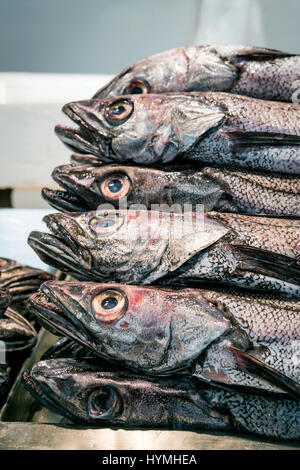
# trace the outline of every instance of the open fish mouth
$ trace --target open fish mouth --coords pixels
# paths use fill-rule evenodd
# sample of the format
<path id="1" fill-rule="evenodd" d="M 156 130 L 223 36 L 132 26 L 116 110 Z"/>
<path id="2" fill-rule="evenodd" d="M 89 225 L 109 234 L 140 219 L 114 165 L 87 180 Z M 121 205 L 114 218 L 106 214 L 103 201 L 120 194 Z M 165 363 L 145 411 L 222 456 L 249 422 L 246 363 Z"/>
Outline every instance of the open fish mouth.
<path id="1" fill-rule="evenodd" d="M 48 188 L 42 188 L 42 196 L 51 206 L 60 211 L 67 212 L 83 212 L 89 210 L 82 201 L 80 201 L 77 197 L 73 195 L 67 190 L 56 190 Z"/>
<path id="2" fill-rule="evenodd" d="M 62 111 L 78 126 L 74 128 L 57 124 L 55 127 L 55 132 L 62 142 L 73 151 L 75 151 L 86 154 L 90 154 L 108 159 L 109 155 L 109 140 L 102 134 L 98 130 L 96 139 L 94 135 L 94 130 L 85 120 L 83 116 L 74 110 L 72 103 L 63 106 Z"/>
<path id="3" fill-rule="evenodd" d="M 41 232 L 35 231 L 31 232 L 28 238 L 28 243 L 38 255 L 42 261 L 63 271 L 67 271 L 79 277 L 83 278 L 82 271 L 89 271 L 89 277 L 94 277 L 91 271 L 92 263 L 92 259 L 88 250 L 82 248 L 70 234 L 59 223 L 55 221 L 49 216 L 45 216 L 43 220 L 46 224 L 51 233 Z"/>
<path id="4" fill-rule="evenodd" d="M 40 323 L 46 328 L 52 332 L 63 336 L 67 336 L 96 353 L 96 346 L 92 337 L 84 327 L 84 325 L 78 321 L 76 319 L 59 301 L 53 292 L 49 290 L 46 283 L 41 286 L 40 290 L 29 298 L 29 303 L 28 307 L 31 313 L 33 313 Z"/>

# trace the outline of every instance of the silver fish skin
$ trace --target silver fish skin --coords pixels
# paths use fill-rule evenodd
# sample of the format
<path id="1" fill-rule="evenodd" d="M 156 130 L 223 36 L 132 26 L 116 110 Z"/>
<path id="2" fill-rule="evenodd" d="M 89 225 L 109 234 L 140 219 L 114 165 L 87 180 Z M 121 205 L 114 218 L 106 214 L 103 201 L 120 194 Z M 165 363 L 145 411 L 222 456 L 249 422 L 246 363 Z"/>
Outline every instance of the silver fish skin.
<path id="1" fill-rule="evenodd" d="M 83 212 L 98 209 L 101 204 L 110 204 L 117 208 L 129 208 L 133 205 L 142 205 L 145 209 L 160 210 L 165 206 L 171 209 L 178 204 L 182 209 L 185 204 L 193 210 L 197 210 L 197 205 L 202 205 L 205 211 L 217 210 L 223 212 L 228 212 L 291 217 L 300 217 L 300 182 L 299 178 L 288 176 L 255 174 L 244 171 L 231 171 L 207 167 L 200 170 L 192 169 L 167 171 L 154 168 L 133 167 L 115 164 L 105 165 L 77 164 L 73 163 L 56 167 L 52 174 L 53 179 L 65 190 L 52 190 L 48 188 L 43 188 L 42 195 L 47 202 L 57 210 L 71 212 L 79 211 Z"/>
<path id="2" fill-rule="evenodd" d="M 197 91 L 227 91 L 233 93 L 261 99 L 284 101 L 292 101 L 293 93 L 297 92 L 297 87 L 295 82 L 300 80 L 300 56 L 286 53 L 281 51 L 259 47 L 241 46 L 204 45 L 183 47 L 170 50 L 148 57 L 126 68 L 110 82 L 94 95 L 94 99 L 99 99 L 127 94 L 184 92 Z"/>
<path id="3" fill-rule="evenodd" d="M 55 129 L 58 136 L 66 145 L 81 152 L 96 155 L 103 161 L 132 162 L 143 165 L 164 164 L 176 160 L 184 159 L 193 162 L 222 167 L 232 170 L 245 169 L 297 175 L 300 175 L 300 108 L 298 104 L 267 101 L 219 92 L 205 93 L 128 95 L 118 98 L 108 98 L 101 100 L 90 100 L 67 103 L 62 110 L 79 126 L 75 129 L 58 125 Z"/>
<path id="4" fill-rule="evenodd" d="M 155 211 L 123 210 L 117 211 L 104 210 L 82 213 L 57 213 L 48 215 L 44 219 L 51 233 L 33 232 L 29 235 L 28 242 L 43 261 L 57 268 L 70 273 L 81 279 L 100 281 L 150 284 L 159 279 L 160 283 L 175 285 L 197 284 L 206 281 L 264 291 L 272 291 L 291 296 L 300 297 L 300 272 L 299 255 L 300 223 L 299 219 L 286 219 L 213 212 L 203 213 L 171 213 Z"/>
<path id="5" fill-rule="evenodd" d="M 171 374 L 185 369 L 205 381 L 277 392 L 283 391 L 300 398 L 300 377 L 298 361 L 300 351 L 299 330 L 300 301 L 283 299 L 279 297 L 241 292 L 230 293 L 203 289 L 172 289 L 114 284 L 53 281 L 42 284 L 40 292 L 31 297 L 29 302 L 30 310 L 47 328 L 55 327 L 60 335 L 64 335 L 103 358 L 113 361 L 148 374 Z M 63 340 L 62 350 L 68 351 Z"/>
<path id="6" fill-rule="evenodd" d="M 105 427 L 132 429 L 165 429 L 253 433 L 260 436 L 284 439 L 300 439 L 300 402 L 276 396 L 272 394 L 260 395 L 246 395 L 237 392 L 218 389 L 183 376 L 163 377 L 150 377 L 112 368 L 104 368 L 89 361 L 81 362 L 70 359 L 57 359 L 55 360 L 41 361 L 23 375 L 23 385 L 43 405 L 61 414 L 75 423 L 98 427 Z"/>

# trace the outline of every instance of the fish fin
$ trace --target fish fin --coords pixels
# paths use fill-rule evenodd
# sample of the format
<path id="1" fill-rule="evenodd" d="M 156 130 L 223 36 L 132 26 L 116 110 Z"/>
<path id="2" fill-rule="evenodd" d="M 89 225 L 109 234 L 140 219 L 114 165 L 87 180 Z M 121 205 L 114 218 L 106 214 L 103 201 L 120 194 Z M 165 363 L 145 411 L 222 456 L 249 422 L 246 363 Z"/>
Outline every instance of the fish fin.
<path id="1" fill-rule="evenodd" d="M 244 58 L 249 61 L 253 60 L 254 61 L 258 61 L 273 60 L 278 58 L 282 58 L 289 57 L 297 55 L 297 54 L 286 53 L 279 50 L 266 48 L 261 48 L 252 47 L 248 48 L 245 48 L 232 55 L 232 57 L 240 58 Z"/>
<path id="2" fill-rule="evenodd" d="M 274 385 L 288 393 L 290 395 L 300 400 L 300 384 L 256 358 L 250 354 L 232 346 L 228 346 L 228 347 L 235 357 L 237 364 L 242 371 L 251 375 L 254 375 Z"/>
<path id="3" fill-rule="evenodd" d="M 238 251 L 234 254 L 239 258 L 239 265 L 242 270 L 250 270 L 262 273 L 266 275 L 278 277 L 285 281 L 300 284 L 300 265 L 297 259 L 294 260 L 287 256 L 251 247 L 247 247 L 238 245 L 235 245 Z"/>
<path id="4" fill-rule="evenodd" d="M 233 152 L 237 153 L 246 149 L 253 146 L 284 146 L 289 145 L 300 146 L 300 136 L 296 135 L 271 132 L 258 132 L 236 131 L 225 131 L 225 134 L 230 138 Z"/>

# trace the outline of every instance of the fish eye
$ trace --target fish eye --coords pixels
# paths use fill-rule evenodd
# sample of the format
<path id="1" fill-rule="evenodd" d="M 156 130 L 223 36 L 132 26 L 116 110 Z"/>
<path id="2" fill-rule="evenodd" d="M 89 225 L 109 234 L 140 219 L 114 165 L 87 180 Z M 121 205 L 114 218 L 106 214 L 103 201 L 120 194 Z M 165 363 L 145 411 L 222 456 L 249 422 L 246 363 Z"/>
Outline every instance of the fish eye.
<path id="1" fill-rule="evenodd" d="M 115 126 L 123 124 L 131 115 L 133 111 L 133 104 L 130 100 L 126 99 L 119 99 L 106 107 L 104 112 L 104 116 L 107 122 L 112 125 Z"/>
<path id="2" fill-rule="evenodd" d="M 108 289 L 101 292 L 94 296 L 91 303 L 93 313 L 96 320 L 102 323 L 110 323 L 120 319 L 124 314 L 127 310 L 128 304 L 127 298 L 124 293 L 118 290 L 112 289 Z"/>
<path id="3" fill-rule="evenodd" d="M 108 199 L 119 199 L 123 197 L 127 196 L 131 188 L 131 183 L 129 178 L 124 174 L 112 174 L 108 176 L 101 182 L 100 189 L 103 196 Z"/>
<path id="4" fill-rule="evenodd" d="M 111 214 L 105 213 L 102 215 L 98 215 L 91 218 L 88 223 L 89 227 L 93 233 L 99 236 L 108 236 L 113 233 L 120 229 L 124 222 L 124 216 L 119 213 L 113 213 Z"/>
<path id="5" fill-rule="evenodd" d="M 119 396 L 117 392 L 113 387 L 109 386 L 104 386 L 100 388 L 95 390 L 94 390 L 89 394 L 87 402 L 87 410 L 89 415 L 94 418 L 98 418 L 103 419 L 114 416 L 119 413 L 120 409 L 120 403 Z"/>
<path id="6" fill-rule="evenodd" d="M 126 88 L 124 92 L 124 94 L 146 94 L 150 92 L 150 86 L 147 81 L 137 79 L 130 82 L 130 83 Z"/>

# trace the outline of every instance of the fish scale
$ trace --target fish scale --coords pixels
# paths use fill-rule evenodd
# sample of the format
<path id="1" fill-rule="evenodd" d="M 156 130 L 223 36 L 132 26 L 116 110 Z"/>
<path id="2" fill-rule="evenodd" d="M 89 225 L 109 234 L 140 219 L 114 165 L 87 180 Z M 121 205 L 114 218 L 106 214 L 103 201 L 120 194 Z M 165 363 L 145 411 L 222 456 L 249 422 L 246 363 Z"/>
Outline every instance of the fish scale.
<path id="1" fill-rule="evenodd" d="M 256 294 L 225 293 L 213 291 L 203 291 L 204 297 L 232 317 L 240 329 L 246 333 L 253 346 L 257 349 L 259 358 L 265 363 L 271 365 L 284 374 L 298 382 L 300 381 L 299 368 L 300 343 L 299 339 L 300 323 L 300 306 L 298 301 L 284 301 L 280 298 L 263 297 Z M 223 355 L 227 342 L 216 344 L 211 347 L 205 360 L 195 370 L 205 375 L 205 370 L 218 363 L 223 364 L 230 373 L 230 368 Z M 232 361 L 231 380 L 238 384 L 246 381 L 245 385 L 250 385 L 251 381 L 243 372 L 236 370 Z M 255 380 L 256 386 L 261 387 L 262 381 Z M 267 387 L 264 381 L 263 388 Z M 269 385 L 268 389 L 273 390 Z"/>

